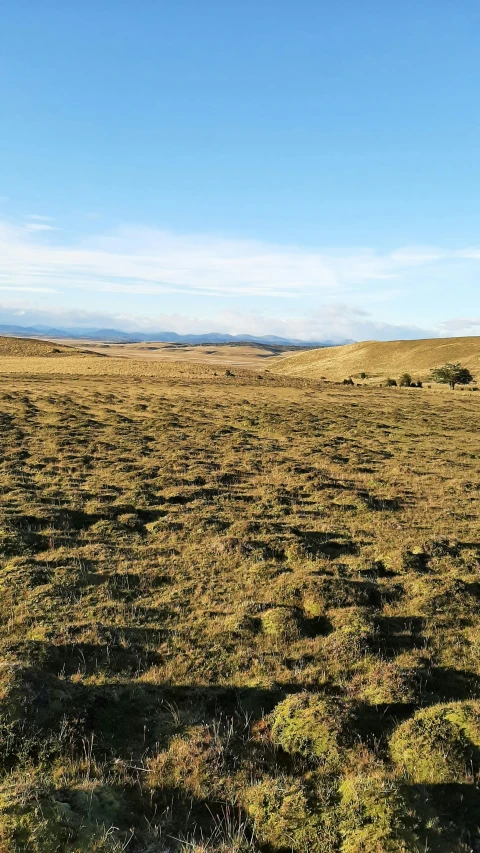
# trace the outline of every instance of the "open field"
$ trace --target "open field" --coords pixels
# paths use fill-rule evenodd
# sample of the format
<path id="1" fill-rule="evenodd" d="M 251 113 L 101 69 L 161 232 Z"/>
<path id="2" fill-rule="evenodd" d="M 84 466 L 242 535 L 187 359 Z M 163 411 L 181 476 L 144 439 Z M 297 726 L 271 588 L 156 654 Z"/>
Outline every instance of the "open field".
<path id="1" fill-rule="evenodd" d="M 80 348 L 95 354 L 144 360 L 163 361 L 182 361 L 206 364 L 217 364 L 227 366 L 239 366 L 250 367 L 261 366 L 262 362 L 272 359 L 284 358 L 299 348 L 249 344 L 193 345 L 160 342 L 120 343 L 99 342 L 86 339 L 82 341 L 72 339 L 62 342 L 72 347 Z"/>
<path id="2" fill-rule="evenodd" d="M 329 380 L 340 381 L 351 376 L 355 378 L 362 372 L 367 373 L 368 381 L 379 383 L 389 377 L 396 378 L 404 372 L 410 373 L 414 378 L 423 380 L 427 379 L 432 369 L 448 362 L 460 362 L 471 371 L 474 377 L 480 377 L 480 336 L 469 337 L 380 342 L 370 341 L 335 347 L 317 349 L 290 355 L 280 363 L 269 365 L 273 371 L 287 375 L 308 377 L 314 379 L 325 378 Z"/>
<path id="3" fill-rule="evenodd" d="M 433 390 L 342 387 L 245 370 L 230 378 L 210 365 L 53 355 L 1 359 L 0 549 L 0 735 L 1 739 L 0 850 L 6 853 L 164 853 L 168 851 L 294 851 L 322 853 L 474 853 L 479 850 L 480 692 L 479 394 L 439 393 Z"/>

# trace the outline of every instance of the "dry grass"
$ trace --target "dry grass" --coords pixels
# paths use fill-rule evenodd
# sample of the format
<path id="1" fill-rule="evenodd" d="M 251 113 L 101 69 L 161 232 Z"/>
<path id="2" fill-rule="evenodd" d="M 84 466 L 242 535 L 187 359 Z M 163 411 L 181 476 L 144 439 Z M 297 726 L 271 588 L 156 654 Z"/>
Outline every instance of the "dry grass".
<path id="1" fill-rule="evenodd" d="M 11 358 L 47 357 L 73 355 L 77 352 L 68 346 L 47 341 L 32 339 L 0 336 L 0 359 Z"/>
<path id="2" fill-rule="evenodd" d="M 158 342 L 154 341 L 138 343 L 117 343 L 97 342 L 86 339 L 80 342 L 72 339 L 68 343 L 72 346 L 98 354 L 132 359 L 154 361 L 175 361 L 228 366 L 260 367 L 271 359 L 283 358 L 291 354 L 293 348 L 250 344 L 192 345 Z"/>
<path id="3" fill-rule="evenodd" d="M 346 388 L 242 371 L 229 378 L 203 365 L 159 364 L 87 356 L 67 359 L 32 358 L 1 379 L 0 488 L 0 734 L 1 740 L 0 849 L 6 853 L 158 852 L 167 850 L 232 851 L 287 849 L 317 853 L 382 853 L 387 851 L 461 853 L 478 850 L 480 647 L 478 394 L 452 394 L 446 408 L 443 395 L 418 389 Z"/>
<path id="4" fill-rule="evenodd" d="M 349 377 L 359 377 L 361 372 L 365 372 L 370 380 L 378 382 L 388 377 L 397 378 L 406 371 L 416 378 L 425 380 L 433 368 L 448 362 L 461 362 L 463 366 L 468 367 L 474 376 L 480 378 L 480 336 L 456 338 L 382 342 L 370 341 L 343 346 L 313 350 L 289 356 L 277 364 L 271 365 L 272 371 L 291 376 L 302 376 L 317 380 L 323 377 L 329 380 L 339 381 Z"/>
<path id="5" fill-rule="evenodd" d="M 245 368 L 254 366 L 262 378 L 268 378 L 272 364 L 289 353 L 281 350 L 275 357 L 270 349 L 247 347 L 221 347 L 215 348 L 191 347 L 168 349 L 162 345 L 156 345 L 152 355 L 146 354 L 136 345 L 106 345 L 89 348 L 60 347 L 46 342 L 0 338 L 0 370 L 3 374 L 93 376 L 157 377 L 162 378 L 177 377 L 193 378 L 223 376 L 227 367 L 237 372 L 239 376 L 245 375 Z M 8 345 L 1 350 L 1 341 L 9 341 Z M 251 372 L 247 370 L 247 374 L 251 379 Z"/>

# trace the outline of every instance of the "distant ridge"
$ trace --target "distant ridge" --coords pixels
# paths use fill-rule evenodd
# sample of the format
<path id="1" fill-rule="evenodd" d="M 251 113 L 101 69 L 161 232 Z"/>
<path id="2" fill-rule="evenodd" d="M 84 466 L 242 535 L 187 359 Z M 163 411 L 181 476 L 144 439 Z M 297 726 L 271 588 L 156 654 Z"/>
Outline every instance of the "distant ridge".
<path id="1" fill-rule="evenodd" d="M 337 381 L 349 377 L 360 378 L 360 373 L 365 372 L 368 379 L 375 381 L 388 377 L 397 378 L 404 372 L 410 373 L 414 379 L 427 379 L 432 369 L 447 362 L 459 362 L 470 370 L 476 380 L 480 381 L 480 336 L 392 341 L 387 342 L 369 341 L 343 346 L 336 346 L 326 349 L 316 349 L 288 356 L 271 367 L 272 372 L 315 379 L 324 378 Z"/>
<path id="2" fill-rule="evenodd" d="M 57 328 L 40 325 L 28 327 L 13 325 L 0 324 L 0 335 L 27 337 L 38 336 L 42 337 L 84 339 L 122 343 L 133 343 L 147 341 L 155 341 L 171 343 L 198 344 L 214 344 L 236 342 L 261 343 L 265 344 L 310 347 L 329 347 L 353 342 L 351 340 L 339 341 L 326 340 L 322 341 L 307 341 L 299 339 L 279 337 L 274 335 L 261 336 L 247 335 L 232 335 L 225 333 L 180 334 L 169 331 L 164 331 L 144 333 L 138 332 L 133 333 L 115 329 L 83 328 Z"/>

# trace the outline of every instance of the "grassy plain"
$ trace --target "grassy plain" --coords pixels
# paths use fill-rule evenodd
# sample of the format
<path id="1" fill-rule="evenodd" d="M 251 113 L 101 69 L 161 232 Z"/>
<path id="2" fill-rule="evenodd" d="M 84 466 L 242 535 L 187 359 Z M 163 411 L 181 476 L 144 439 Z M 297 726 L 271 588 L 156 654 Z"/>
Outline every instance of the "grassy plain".
<path id="1" fill-rule="evenodd" d="M 358 378 L 361 372 L 367 373 L 368 381 L 377 384 L 388 377 L 397 378 L 406 371 L 417 379 L 426 380 L 433 368 L 438 367 L 447 362 L 459 362 L 470 370 L 474 376 L 480 376 L 480 336 L 382 342 L 369 341 L 343 346 L 315 349 L 287 356 L 281 363 L 269 365 L 275 372 L 285 375 L 302 376 L 318 380 L 324 377 L 328 380 L 340 381 L 350 376 Z"/>
<path id="2" fill-rule="evenodd" d="M 255 851 L 295 850 L 316 853 L 471 853 L 480 849 L 478 775 L 480 768 L 480 548 L 479 526 L 480 454 L 478 443 L 479 395 L 421 389 L 351 388 L 240 369 L 233 378 L 209 366 L 78 356 L 36 356 L 1 359 L 0 561 L 0 734 L 1 738 L 0 851 L 7 853 L 160 853 L 168 850 Z"/>
<path id="3" fill-rule="evenodd" d="M 158 341 L 130 343 L 100 342 L 86 339 L 82 341 L 72 339 L 65 342 L 74 347 L 80 347 L 88 352 L 111 357 L 131 358 L 136 360 L 185 362 L 229 366 L 252 367 L 259 366 L 267 360 L 281 359 L 291 354 L 299 348 L 280 346 L 270 346 L 263 344 L 254 344 L 242 343 L 230 344 L 192 345 L 162 342 Z"/>

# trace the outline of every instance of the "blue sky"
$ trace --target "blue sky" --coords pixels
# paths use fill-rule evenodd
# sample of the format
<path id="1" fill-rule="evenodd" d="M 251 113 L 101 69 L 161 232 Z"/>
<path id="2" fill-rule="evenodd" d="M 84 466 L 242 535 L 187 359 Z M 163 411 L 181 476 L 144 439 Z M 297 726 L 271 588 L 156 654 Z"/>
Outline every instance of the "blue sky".
<path id="1" fill-rule="evenodd" d="M 275 0 L 84 0 L 80 2 L 7 0 L 2 6 L 0 43 L 0 322 L 105 325 L 142 330 L 219 331 L 286 334 L 307 339 L 416 337 L 428 334 L 471 334 L 480 333 L 480 109 L 480 8 L 477 2 L 415 2 Z"/>

